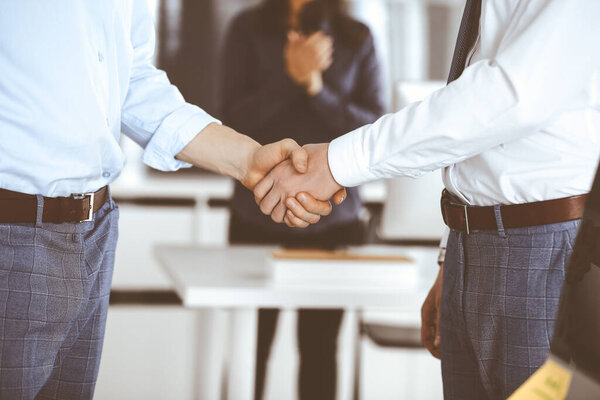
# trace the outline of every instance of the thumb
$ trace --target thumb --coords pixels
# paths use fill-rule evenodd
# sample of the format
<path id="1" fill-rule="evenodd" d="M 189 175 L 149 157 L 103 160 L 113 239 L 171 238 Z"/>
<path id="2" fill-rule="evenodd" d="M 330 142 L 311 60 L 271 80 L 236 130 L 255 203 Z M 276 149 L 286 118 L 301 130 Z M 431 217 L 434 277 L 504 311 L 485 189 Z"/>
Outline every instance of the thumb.
<path id="1" fill-rule="evenodd" d="M 285 160 L 289 158 L 297 171 L 300 173 L 304 173 L 307 169 L 308 159 L 308 155 L 306 151 L 302 148 L 292 139 L 285 139 L 278 142 L 280 149 L 280 162 Z"/>
<path id="2" fill-rule="evenodd" d="M 305 173 L 307 171 L 308 159 L 308 155 L 305 149 L 299 148 L 291 153 L 291 160 L 297 172 L 301 173 Z"/>
<path id="3" fill-rule="evenodd" d="M 300 37 L 297 31 L 293 30 L 292 30 L 288 32 L 287 37 L 289 42 L 296 42 Z"/>
<path id="4" fill-rule="evenodd" d="M 334 194 L 333 201 L 335 205 L 339 205 L 340 204 L 344 201 L 347 196 L 346 190 L 347 189 L 343 188 Z"/>

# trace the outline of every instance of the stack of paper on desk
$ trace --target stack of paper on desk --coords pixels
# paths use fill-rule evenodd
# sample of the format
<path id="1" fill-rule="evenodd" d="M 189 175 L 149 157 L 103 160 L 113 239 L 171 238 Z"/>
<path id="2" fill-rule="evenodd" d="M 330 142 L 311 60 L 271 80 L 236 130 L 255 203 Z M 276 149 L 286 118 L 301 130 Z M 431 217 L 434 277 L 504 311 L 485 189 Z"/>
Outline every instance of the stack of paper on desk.
<path id="1" fill-rule="evenodd" d="M 410 258 L 400 255 L 387 252 L 366 254 L 358 251 L 294 250 L 280 250 L 272 253 L 270 259 L 273 271 L 273 280 L 275 285 L 289 286 L 298 285 L 302 286 L 355 287 L 410 286 L 416 284 L 418 271 L 416 263 Z"/>

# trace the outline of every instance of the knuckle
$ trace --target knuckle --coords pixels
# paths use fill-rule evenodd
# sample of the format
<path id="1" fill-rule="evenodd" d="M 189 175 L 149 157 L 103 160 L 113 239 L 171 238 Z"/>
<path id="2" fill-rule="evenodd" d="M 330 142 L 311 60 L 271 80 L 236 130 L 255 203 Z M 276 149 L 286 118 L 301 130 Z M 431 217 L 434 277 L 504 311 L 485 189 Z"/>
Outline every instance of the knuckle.
<path id="1" fill-rule="evenodd" d="M 284 145 L 286 147 L 292 147 L 292 146 L 296 145 L 296 143 L 293 139 L 289 138 L 287 138 L 282 140 L 282 145 Z"/>
<path id="2" fill-rule="evenodd" d="M 302 209 L 298 204 L 296 201 L 290 201 L 288 207 L 293 214 L 297 215 L 301 214 L 302 210 Z"/>
<path id="3" fill-rule="evenodd" d="M 264 201 L 260 203 L 260 209 L 263 214 L 269 214 L 269 210 L 270 211 L 266 203 Z"/>

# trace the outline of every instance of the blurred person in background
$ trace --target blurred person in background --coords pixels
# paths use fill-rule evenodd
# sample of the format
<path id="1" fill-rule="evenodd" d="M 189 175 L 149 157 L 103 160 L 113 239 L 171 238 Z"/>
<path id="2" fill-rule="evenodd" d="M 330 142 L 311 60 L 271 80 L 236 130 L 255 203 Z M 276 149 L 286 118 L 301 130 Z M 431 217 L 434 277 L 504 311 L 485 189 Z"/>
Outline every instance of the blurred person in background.
<path id="1" fill-rule="evenodd" d="M 375 54 L 374 41 L 368 28 L 347 15 L 340 0 L 265 0 L 262 4 L 238 15 L 230 26 L 223 54 L 222 81 L 222 118 L 231 126 L 242 130 L 257 141 L 268 142 L 290 136 L 302 143 L 331 141 L 343 133 L 374 121 L 383 113 L 380 68 Z M 364 241 L 365 224 L 360 218 L 362 206 L 357 187 L 349 189 L 346 200 L 319 224 L 299 230 L 276 224 L 256 207 L 254 195 L 236 183 L 232 204 L 229 240 L 233 244 L 275 244 L 290 247 L 332 248 L 343 245 L 358 244 Z M 299 395 L 301 399 L 335 399 L 337 378 L 337 338 L 343 315 L 343 310 L 304 310 L 299 310 L 297 327 L 300 358 Z M 255 392 L 255 399 L 262 399 L 267 363 L 279 314 L 279 309 L 260 309 L 259 314 Z"/>

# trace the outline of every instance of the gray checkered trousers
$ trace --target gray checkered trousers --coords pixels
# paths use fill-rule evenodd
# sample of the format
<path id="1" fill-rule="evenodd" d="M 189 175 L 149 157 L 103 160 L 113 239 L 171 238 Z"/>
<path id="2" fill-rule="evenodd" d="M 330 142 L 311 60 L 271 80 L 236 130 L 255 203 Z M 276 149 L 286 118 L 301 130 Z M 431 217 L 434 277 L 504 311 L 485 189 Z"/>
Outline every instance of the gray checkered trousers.
<path id="1" fill-rule="evenodd" d="M 95 215 L 93 222 L 54 224 L 42 223 L 39 214 L 37 224 L 0 224 L 0 400 L 24 399 L 92 399 L 101 355 L 117 237 L 118 209 L 110 199 Z M 42 198 L 38 195 L 38 215 L 41 209 Z"/>
<path id="2" fill-rule="evenodd" d="M 505 399 L 544 363 L 548 354 L 566 267 L 579 226 L 579 220 L 527 228 L 503 229 L 501 215 L 496 207 L 498 231 L 471 231 L 469 235 L 455 231 L 450 233 L 444 267 L 441 324 L 442 373 L 445 399 Z"/>

